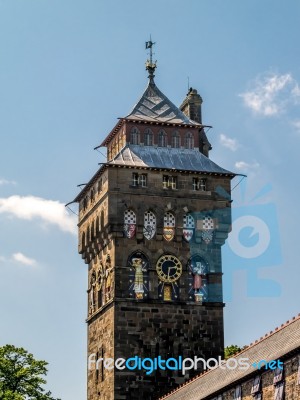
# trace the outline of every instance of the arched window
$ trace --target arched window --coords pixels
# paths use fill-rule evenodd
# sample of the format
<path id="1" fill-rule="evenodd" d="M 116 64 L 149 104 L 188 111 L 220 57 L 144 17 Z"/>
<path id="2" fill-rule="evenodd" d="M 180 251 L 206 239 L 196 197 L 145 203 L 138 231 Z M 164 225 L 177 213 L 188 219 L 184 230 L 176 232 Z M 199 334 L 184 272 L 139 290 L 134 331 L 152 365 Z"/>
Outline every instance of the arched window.
<path id="1" fill-rule="evenodd" d="M 110 161 L 112 156 L 111 146 L 108 146 L 107 155 L 108 161 Z"/>
<path id="2" fill-rule="evenodd" d="M 121 132 L 118 136 L 118 151 L 120 151 L 123 147 L 123 135 Z"/>
<path id="3" fill-rule="evenodd" d="M 187 134 L 186 132 L 185 139 L 185 148 L 188 149 L 193 149 L 194 147 L 194 135 L 192 133 L 188 132 Z"/>
<path id="4" fill-rule="evenodd" d="M 90 199 L 92 203 L 94 200 L 94 188 L 92 188 L 90 194 Z"/>
<path id="5" fill-rule="evenodd" d="M 97 237 L 100 230 L 100 219 L 99 214 L 96 218 L 96 230 L 95 234 L 96 236 Z"/>
<path id="6" fill-rule="evenodd" d="M 91 241 L 90 228 L 91 227 L 87 226 L 86 235 L 87 240 L 87 244 L 89 244 L 90 240 Z"/>
<path id="7" fill-rule="evenodd" d="M 181 144 L 181 140 L 179 139 L 181 139 L 178 131 L 174 131 L 176 132 L 173 132 L 172 137 L 172 147 L 175 148 L 179 148 Z"/>
<path id="8" fill-rule="evenodd" d="M 95 225 L 93 220 L 91 227 L 91 239 L 92 241 L 95 237 Z"/>
<path id="9" fill-rule="evenodd" d="M 104 212 L 102 209 L 100 219 L 100 229 L 103 229 L 104 227 Z"/>
<path id="10" fill-rule="evenodd" d="M 161 147 L 166 147 L 167 145 L 167 137 L 166 132 L 162 130 L 162 131 L 159 132 L 158 139 L 158 146 Z"/>
<path id="11" fill-rule="evenodd" d="M 103 182 L 101 177 L 100 180 L 98 182 L 98 195 L 102 190 L 102 188 Z"/>
<path id="12" fill-rule="evenodd" d="M 84 249 L 86 245 L 85 236 L 86 238 L 85 232 L 82 233 L 81 243 L 82 249 Z"/>
<path id="13" fill-rule="evenodd" d="M 153 144 L 153 134 L 151 130 L 150 129 L 146 129 L 144 133 L 144 145 L 147 146 L 152 146 Z"/>
<path id="14" fill-rule="evenodd" d="M 139 131 L 135 126 L 133 129 L 132 127 L 131 134 L 131 141 L 130 139 L 131 144 L 136 145 L 138 145 L 140 142 L 140 135 Z"/>

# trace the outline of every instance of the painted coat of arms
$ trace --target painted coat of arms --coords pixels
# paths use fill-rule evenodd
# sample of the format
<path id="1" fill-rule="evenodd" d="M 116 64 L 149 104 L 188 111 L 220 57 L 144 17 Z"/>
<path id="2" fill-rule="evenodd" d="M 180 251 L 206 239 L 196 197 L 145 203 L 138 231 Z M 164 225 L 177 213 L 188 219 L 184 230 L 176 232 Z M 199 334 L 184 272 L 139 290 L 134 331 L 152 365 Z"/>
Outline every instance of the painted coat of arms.
<path id="1" fill-rule="evenodd" d="M 130 239 L 134 237 L 136 232 L 136 216 L 133 210 L 126 210 L 124 214 L 124 233 L 126 237 Z"/>
<path id="2" fill-rule="evenodd" d="M 166 212 L 164 216 L 164 223 L 163 232 L 163 236 L 166 241 L 170 241 L 174 238 L 175 232 L 175 216 L 170 212 Z"/>
<path id="3" fill-rule="evenodd" d="M 149 211 L 148 211 L 144 213 L 144 223 L 143 232 L 144 236 L 147 240 L 151 240 L 154 236 L 156 232 L 156 217 L 153 212 Z"/>
<path id="4" fill-rule="evenodd" d="M 201 235 L 203 240 L 206 244 L 209 244 L 213 239 L 214 232 L 215 228 L 215 222 L 212 217 L 208 216 L 204 216 L 203 220 L 198 221 L 198 225 L 200 225 L 196 227 L 202 231 Z"/>
<path id="5" fill-rule="evenodd" d="M 195 221 L 192 215 L 188 214 L 185 214 L 183 218 L 183 235 L 184 239 L 188 242 L 192 239 L 194 232 L 195 225 Z"/>

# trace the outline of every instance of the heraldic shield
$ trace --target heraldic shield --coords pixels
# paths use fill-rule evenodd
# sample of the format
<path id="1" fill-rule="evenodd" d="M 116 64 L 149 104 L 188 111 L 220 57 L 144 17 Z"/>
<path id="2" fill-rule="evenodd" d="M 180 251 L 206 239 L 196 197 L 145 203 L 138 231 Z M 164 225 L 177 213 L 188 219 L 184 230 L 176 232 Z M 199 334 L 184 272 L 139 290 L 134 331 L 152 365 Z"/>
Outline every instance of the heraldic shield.
<path id="1" fill-rule="evenodd" d="M 202 222 L 202 234 L 201 234 L 203 241 L 207 244 L 208 244 L 213 240 L 213 236 L 215 227 L 214 220 L 209 216 L 205 216 Z"/>
<path id="2" fill-rule="evenodd" d="M 170 212 L 166 212 L 164 216 L 164 223 L 163 232 L 163 236 L 166 241 L 170 241 L 174 238 L 175 234 L 175 216 Z"/>
<path id="3" fill-rule="evenodd" d="M 183 235 L 184 239 L 188 242 L 192 239 L 194 232 L 195 225 L 195 221 L 192 215 L 188 214 L 185 214 L 183 218 Z"/>
<path id="4" fill-rule="evenodd" d="M 134 224 L 125 224 L 124 227 L 124 232 L 126 237 L 130 239 L 134 237 L 136 232 L 136 225 Z"/>
<path id="5" fill-rule="evenodd" d="M 144 214 L 144 223 L 143 232 L 144 236 L 147 240 L 151 240 L 154 236 L 156 232 L 156 217 L 154 213 L 150 211 L 146 211 Z"/>
<path id="6" fill-rule="evenodd" d="M 126 237 L 130 239 L 134 237 L 136 232 L 136 216 L 133 210 L 126 210 L 124 213 L 124 233 Z"/>

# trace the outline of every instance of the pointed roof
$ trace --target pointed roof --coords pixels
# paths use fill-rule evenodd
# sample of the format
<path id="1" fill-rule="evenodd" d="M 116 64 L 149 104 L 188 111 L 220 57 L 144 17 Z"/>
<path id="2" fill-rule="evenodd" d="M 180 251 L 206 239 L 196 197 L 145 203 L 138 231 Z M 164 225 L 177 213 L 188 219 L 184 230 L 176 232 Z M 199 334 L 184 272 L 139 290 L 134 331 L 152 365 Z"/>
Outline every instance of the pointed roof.
<path id="1" fill-rule="evenodd" d="M 196 149 L 184 149 L 164 147 L 136 145 L 127 144 L 118 154 L 115 158 L 107 163 L 107 165 L 111 165 L 133 167 L 140 167 L 188 171 L 201 172 L 207 174 L 214 174 L 230 176 L 236 176 L 233 172 L 223 169 Z"/>
<path id="2" fill-rule="evenodd" d="M 178 124 L 191 125 L 197 127 L 202 125 L 190 119 L 161 92 L 155 84 L 153 79 L 150 79 L 145 91 L 142 96 L 129 115 L 126 116 L 125 119 L 146 121 L 151 122 L 156 122 Z"/>

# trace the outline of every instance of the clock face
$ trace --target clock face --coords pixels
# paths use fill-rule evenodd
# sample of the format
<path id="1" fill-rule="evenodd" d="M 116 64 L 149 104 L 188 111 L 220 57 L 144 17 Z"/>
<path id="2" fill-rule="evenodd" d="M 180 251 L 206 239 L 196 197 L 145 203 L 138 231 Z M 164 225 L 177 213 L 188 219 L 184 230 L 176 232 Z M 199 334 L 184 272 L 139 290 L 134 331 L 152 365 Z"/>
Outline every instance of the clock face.
<path id="1" fill-rule="evenodd" d="M 175 256 L 171 255 L 162 255 L 157 262 L 156 266 L 156 270 L 159 277 L 161 281 L 170 283 L 175 282 L 179 279 L 182 273 L 182 265 L 181 263 Z"/>

